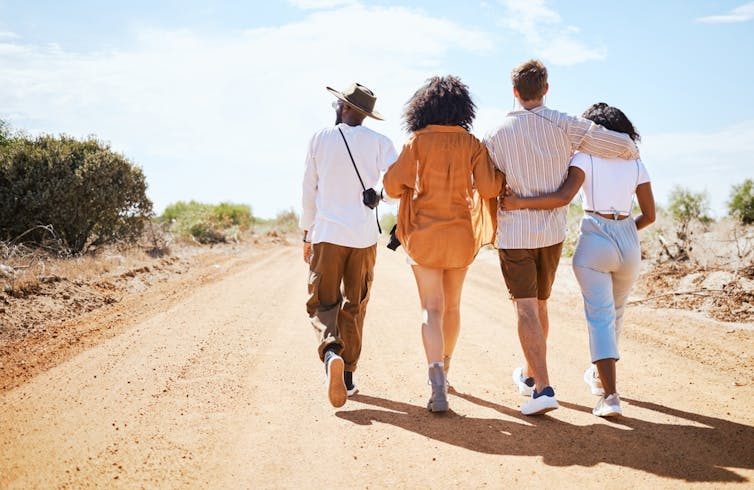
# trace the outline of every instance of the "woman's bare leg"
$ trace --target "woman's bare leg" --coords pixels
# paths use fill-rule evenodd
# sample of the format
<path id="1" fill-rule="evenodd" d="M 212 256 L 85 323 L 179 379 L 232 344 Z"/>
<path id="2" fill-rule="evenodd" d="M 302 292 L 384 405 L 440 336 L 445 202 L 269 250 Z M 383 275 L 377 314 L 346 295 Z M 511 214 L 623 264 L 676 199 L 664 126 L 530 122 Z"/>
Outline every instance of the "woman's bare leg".
<path id="1" fill-rule="evenodd" d="M 446 374 L 448 372 L 449 366 L 460 332 L 460 305 L 462 289 L 467 271 L 467 267 L 462 269 L 446 269 L 443 273 L 444 307 L 442 328 L 444 343 L 443 360 Z"/>
<path id="2" fill-rule="evenodd" d="M 428 268 L 415 264 L 412 268 L 416 280 L 422 311 L 422 322 L 421 326 L 422 338 L 428 363 L 442 362 L 444 345 L 443 336 L 443 318 L 444 310 L 443 273 L 441 269 Z"/>

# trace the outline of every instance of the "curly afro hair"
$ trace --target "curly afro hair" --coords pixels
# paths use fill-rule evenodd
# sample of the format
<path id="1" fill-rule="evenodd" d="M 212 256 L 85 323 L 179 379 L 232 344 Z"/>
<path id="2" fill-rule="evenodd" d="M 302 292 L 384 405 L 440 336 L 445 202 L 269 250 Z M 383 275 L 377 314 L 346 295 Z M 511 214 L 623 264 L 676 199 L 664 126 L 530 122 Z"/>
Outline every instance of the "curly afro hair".
<path id="1" fill-rule="evenodd" d="M 411 132 L 415 132 L 429 125 L 441 125 L 460 126 L 469 131 L 475 116 L 476 106 L 472 100 L 467 86 L 456 76 L 449 75 L 444 77 L 436 76 L 429 78 L 425 84 L 413 96 L 406 104 L 404 114 L 404 127 Z"/>
<path id="2" fill-rule="evenodd" d="M 604 102 L 600 102 L 592 105 L 583 113 L 583 117 L 610 130 L 627 134 L 635 141 L 640 141 L 640 135 L 631 122 L 620 109 L 610 106 Z"/>

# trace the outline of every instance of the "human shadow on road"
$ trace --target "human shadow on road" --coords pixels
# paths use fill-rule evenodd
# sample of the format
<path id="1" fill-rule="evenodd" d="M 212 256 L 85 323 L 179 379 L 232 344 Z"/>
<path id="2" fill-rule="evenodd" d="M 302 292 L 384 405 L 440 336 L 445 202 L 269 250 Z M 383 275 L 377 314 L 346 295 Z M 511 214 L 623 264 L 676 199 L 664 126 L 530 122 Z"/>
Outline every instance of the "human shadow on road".
<path id="1" fill-rule="evenodd" d="M 375 422 L 393 425 L 439 441 L 481 453 L 523 456 L 541 456 L 545 464 L 556 466 L 592 466 L 603 463 L 633 468 L 663 477 L 692 482 L 749 482 L 747 478 L 727 468 L 754 469 L 754 427 L 702 415 L 690 413 L 653 403 L 627 399 L 629 406 L 635 406 L 683 419 L 672 423 L 656 423 L 624 416 L 610 423 L 596 420 L 593 425 L 579 426 L 548 416 L 525 417 L 517 410 L 464 393 L 450 391 L 455 395 L 472 403 L 489 408 L 515 420 L 467 417 L 451 411 L 444 414 L 431 414 L 423 407 L 361 394 L 354 396 L 352 400 L 380 408 L 337 411 L 338 417 L 360 425 L 369 425 Z M 567 402 L 560 402 L 564 408 L 591 413 L 591 408 Z"/>

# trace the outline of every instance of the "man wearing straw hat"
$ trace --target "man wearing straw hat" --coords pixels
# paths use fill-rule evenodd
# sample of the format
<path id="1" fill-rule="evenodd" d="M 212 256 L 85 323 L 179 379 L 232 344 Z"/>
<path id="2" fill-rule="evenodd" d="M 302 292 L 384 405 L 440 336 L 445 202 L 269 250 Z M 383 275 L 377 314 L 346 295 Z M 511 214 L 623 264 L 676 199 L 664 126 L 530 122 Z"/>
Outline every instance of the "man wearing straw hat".
<path id="1" fill-rule="evenodd" d="M 336 408 L 344 405 L 348 396 L 357 393 L 353 377 L 361 353 L 363 324 L 373 276 L 379 227 L 376 207 L 380 198 L 374 188 L 378 183 L 381 175 L 398 157 L 390 138 L 361 125 L 366 117 L 382 120 L 380 114 L 374 110 L 376 96 L 366 87 L 355 82 L 342 92 L 326 87 L 337 99 L 333 103 L 336 115 L 336 125 L 316 132 L 309 143 L 303 184 L 302 213 L 299 226 L 303 231 L 303 256 L 309 267 L 307 313 L 319 339 L 318 354 L 325 366 L 329 402 Z"/>

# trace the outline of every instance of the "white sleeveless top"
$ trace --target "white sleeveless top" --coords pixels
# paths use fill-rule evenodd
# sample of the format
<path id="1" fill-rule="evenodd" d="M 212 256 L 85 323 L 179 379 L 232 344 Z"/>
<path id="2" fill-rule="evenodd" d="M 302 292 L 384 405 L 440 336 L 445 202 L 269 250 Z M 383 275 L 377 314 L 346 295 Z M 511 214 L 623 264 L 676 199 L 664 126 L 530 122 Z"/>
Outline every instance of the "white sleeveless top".
<path id="1" fill-rule="evenodd" d="M 570 165 L 581 169 L 586 176 L 581 188 L 584 209 L 606 214 L 618 213 L 622 215 L 629 215 L 632 207 L 633 198 L 637 185 L 651 181 L 645 166 L 641 160 L 605 159 L 584 153 L 578 152 L 572 158 Z"/>

